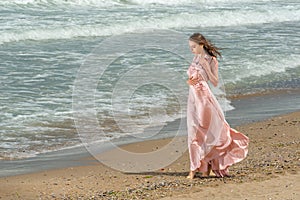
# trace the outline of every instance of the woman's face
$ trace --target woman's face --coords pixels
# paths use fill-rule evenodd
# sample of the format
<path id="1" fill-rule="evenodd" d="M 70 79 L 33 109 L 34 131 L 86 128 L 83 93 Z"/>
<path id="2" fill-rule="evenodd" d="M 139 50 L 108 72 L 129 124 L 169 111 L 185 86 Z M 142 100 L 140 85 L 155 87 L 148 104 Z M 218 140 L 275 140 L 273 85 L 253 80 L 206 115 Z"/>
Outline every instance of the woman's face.
<path id="1" fill-rule="evenodd" d="M 203 50 L 203 45 L 200 45 L 193 41 L 189 40 L 189 45 L 190 49 L 193 54 L 201 54 Z"/>

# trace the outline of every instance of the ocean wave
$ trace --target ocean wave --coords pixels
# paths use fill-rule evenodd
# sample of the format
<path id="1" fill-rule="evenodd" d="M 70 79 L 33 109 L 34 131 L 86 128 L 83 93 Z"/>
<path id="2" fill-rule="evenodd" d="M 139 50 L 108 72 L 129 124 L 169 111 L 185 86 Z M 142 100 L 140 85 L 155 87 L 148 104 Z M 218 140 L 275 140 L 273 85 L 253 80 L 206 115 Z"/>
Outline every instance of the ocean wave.
<path id="1" fill-rule="evenodd" d="M 291 10 L 287 8 L 285 9 L 265 12 L 252 10 L 233 11 L 209 12 L 204 15 L 202 13 L 196 14 L 190 14 L 186 13 L 170 15 L 160 19 L 132 19 L 126 22 L 108 25 L 73 25 L 68 27 L 67 25 L 48 29 L 42 28 L 37 29 L 33 28 L 30 30 L 20 32 L 14 31 L 8 31 L 0 34 L 0 44 L 30 40 L 40 41 L 38 40 L 47 40 L 70 39 L 78 37 L 96 37 L 116 35 L 127 33 L 132 33 L 148 29 L 176 29 L 192 27 L 207 27 L 230 26 L 236 26 L 256 24 L 285 22 L 292 21 L 300 21 L 300 10 L 291 11 Z"/>
<path id="2" fill-rule="evenodd" d="M 294 68 L 288 68 L 283 72 L 272 72 L 263 76 L 249 76 L 242 79 L 238 81 L 232 82 L 225 84 L 226 92 L 227 96 L 235 96 L 239 94 L 243 94 L 245 95 L 249 94 L 253 95 L 267 92 L 276 91 L 284 91 L 282 90 L 292 91 L 294 90 L 299 91 L 300 81 L 299 77 L 300 71 L 300 66 Z"/>
<path id="3" fill-rule="evenodd" d="M 237 65 L 240 66 L 238 71 L 230 67 L 231 74 L 227 74 L 226 79 L 224 80 L 226 84 L 231 83 L 235 84 L 239 82 L 243 82 L 248 79 L 253 79 L 253 82 L 256 83 L 260 81 L 267 82 L 271 82 L 276 80 L 281 74 L 285 74 L 289 76 L 284 78 L 288 80 L 292 76 L 287 74 L 287 70 L 299 68 L 300 64 L 300 55 L 295 55 L 288 57 L 278 58 L 278 55 L 274 55 L 267 58 L 256 58 L 256 60 L 252 59 L 253 60 L 248 60 L 242 59 L 236 62 Z"/>
<path id="4" fill-rule="evenodd" d="M 21 6 L 27 5 L 28 6 L 53 6 L 90 6 L 105 7 L 123 4 L 121 0 L 112 0 L 108 1 L 104 0 L 60 0 L 4 0 L 0 2 L 0 5 L 6 6 L 4 5 L 10 6 L 14 5 Z"/>
<path id="5" fill-rule="evenodd" d="M 126 0 L 122 2 L 126 2 L 141 5 L 149 5 L 153 4 L 166 5 L 189 5 L 194 4 L 194 5 L 198 4 L 207 5 L 205 4 L 213 5 L 219 3 L 235 4 L 238 3 L 245 3 L 249 2 L 253 3 L 255 1 L 251 0 L 183 0 L 168 0 L 170 1 L 162 0 Z M 272 0 L 256 0 L 255 3 L 264 2 L 272 2 Z"/>
<path id="6" fill-rule="evenodd" d="M 65 1 L 59 0 L 1 0 L 0 5 L 18 5 L 39 6 L 43 5 L 56 6 L 67 6 L 65 5 L 74 6 L 89 6 L 106 7 L 110 6 L 129 5 L 151 5 L 155 4 L 164 5 L 178 5 L 201 4 L 205 4 L 228 3 L 233 3 L 254 2 L 251 0 L 183 0 L 171 0 L 167 1 L 163 0 L 63 0 Z M 257 0 L 255 2 L 270 2 L 273 0 Z"/>

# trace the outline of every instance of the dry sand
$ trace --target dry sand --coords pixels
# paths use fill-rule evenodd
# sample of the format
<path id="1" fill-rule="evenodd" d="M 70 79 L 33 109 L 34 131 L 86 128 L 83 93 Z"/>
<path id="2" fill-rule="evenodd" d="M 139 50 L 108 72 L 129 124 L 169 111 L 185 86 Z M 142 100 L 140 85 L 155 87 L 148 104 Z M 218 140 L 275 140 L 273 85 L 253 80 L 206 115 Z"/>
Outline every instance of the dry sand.
<path id="1" fill-rule="evenodd" d="M 241 126 L 235 128 L 247 135 L 250 139 L 249 155 L 246 159 L 230 168 L 231 177 L 223 178 L 215 178 L 213 175 L 208 178 L 202 178 L 199 173 L 194 180 L 190 180 L 186 179 L 189 169 L 188 153 L 186 152 L 176 161 L 169 166 L 153 172 L 137 173 L 124 173 L 109 168 L 103 165 L 91 158 L 85 158 L 91 162 L 91 166 L 85 166 L 46 171 L 22 175 L 0 178 L 0 199 L 98 199 L 217 199 L 241 199 L 246 200 L 255 199 L 278 199 L 293 200 L 300 199 L 300 178 L 299 174 L 300 160 L 300 111 L 288 114 L 279 116 L 264 121 Z M 158 141 L 149 141 L 127 145 L 122 148 L 128 151 L 139 152 L 144 152 L 155 151 L 163 146 L 171 140 L 169 139 L 163 139 Z"/>

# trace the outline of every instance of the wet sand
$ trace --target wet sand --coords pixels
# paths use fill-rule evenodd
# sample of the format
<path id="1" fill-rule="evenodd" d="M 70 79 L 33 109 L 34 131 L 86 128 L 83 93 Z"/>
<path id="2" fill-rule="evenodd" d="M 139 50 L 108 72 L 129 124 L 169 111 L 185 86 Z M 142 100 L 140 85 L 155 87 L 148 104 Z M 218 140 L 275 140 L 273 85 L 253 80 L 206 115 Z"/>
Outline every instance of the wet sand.
<path id="1" fill-rule="evenodd" d="M 245 134 L 250 138 L 249 154 L 246 159 L 230 168 L 231 177 L 223 178 L 217 178 L 212 174 L 209 178 L 204 178 L 198 173 L 193 181 L 186 179 L 189 169 L 189 161 L 187 152 L 181 155 L 179 159 L 168 166 L 152 172 L 136 173 L 126 173 L 115 170 L 100 163 L 93 158 L 89 157 L 84 158 L 84 162 L 89 163 L 89 165 L 41 171 L 27 174 L 0 178 L 0 199 L 162 199 L 261 199 L 300 199 L 300 178 L 299 174 L 300 160 L 300 111 L 269 118 L 262 121 L 234 127 Z M 170 142 L 169 138 L 142 142 L 121 146 L 123 150 L 130 152 L 141 152 L 145 153 L 159 150 Z"/>

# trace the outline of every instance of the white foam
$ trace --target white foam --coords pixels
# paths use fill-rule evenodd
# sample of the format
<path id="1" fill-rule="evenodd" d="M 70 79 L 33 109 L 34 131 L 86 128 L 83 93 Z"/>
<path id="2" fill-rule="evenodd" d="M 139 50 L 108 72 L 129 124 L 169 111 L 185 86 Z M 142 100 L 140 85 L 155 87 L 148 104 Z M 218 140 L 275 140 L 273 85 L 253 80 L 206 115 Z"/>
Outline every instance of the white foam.
<path id="1" fill-rule="evenodd" d="M 265 12 L 253 10 L 227 10 L 219 12 L 211 12 L 195 14 L 184 13 L 178 14 L 168 15 L 163 18 L 157 19 L 141 19 L 138 17 L 133 17 L 125 22 L 106 25 L 74 25 L 66 27 L 62 25 L 59 27 L 47 28 L 49 29 L 42 28 L 38 28 L 33 27 L 29 30 L 15 31 L 8 31 L 0 34 L 0 44 L 30 40 L 46 40 L 69 39 L 79 37 L 94 37 L 116 35 L 127 33 L 132 33 L 143 30 L 146 28 L 155 29 L 175 29 L 187 27 L 206 27 L 229 26 L 238 26 L 243 25 L 293 21 L 300 21 L 300 9 L 296 10 L 291 10 L 288 8 L 283 8 L 279 10 L 269 11 Z"/>
<path id="2" fill-rule="evenodd" d="M 163 0 L 1 0 L 0 5 L 35 5 L 33 6 L 40 5 L 65 6 L 88 6 L 107 7 L 117 5 L 117 6 L 122 5 L 143 5 L 143 6 L 155 4 L 164 5 L 182 5 L 197 4 L 202 5 L 211 4 L 211 5 L 223 3 L 230 3 L 235 4 L 233 3 L 249 2 L 253 3 L 253 0 L 167 0 L 169 1 Z M 255 3 L 260 2 L 272 2 L 272 0 L 256 0 Z"/>
<path id="3" fill-rule="evenodd" d="M 189 4 L 195 2 L 195 0 L 184 0 L 186 1 L 178 0 L 167 0 L 169 1 L 163 0 L 132 0 L 128 1 L 131 2 L 135 4 L 144 5 L 154 4 L 169 5 L 176 5 Z M 205 0 L 201 1 L 204 2 L 205 2 Z"/>
<path id="4" fill-rule="evenodd" d="M 107 7 L 115 5 L 119 5 L 121 3 L 117 0 L 112 0 L 108 1 L 104 0 L 2 0 L 0 3 L 0 5 L 22 5 L 39 6 L 43 6 L 47 5 L 52 6 L 91 6 L 103 7 Z"/>
<path id="5" fill-rule="evenodd" d="M 226 81 L 225 80 L 226 83 L 239 81 L 249 77 L 263 77 L 270 74 L 275 73 L 285 72 L 287 68 L 295 68 L 300 66 L 300 55 L 295 55 L 284 58 L 276 57 L 276 55 L 272 56 L 274 57 L 268 57 L 256 58 L 256 60 L 249 58 L 249 60 L 244 60 L 236 61 L 239 68 L 234 70 L 230 69 L 232 73 Z"/>

